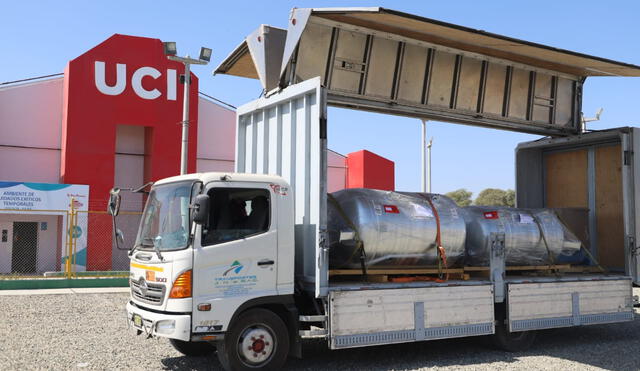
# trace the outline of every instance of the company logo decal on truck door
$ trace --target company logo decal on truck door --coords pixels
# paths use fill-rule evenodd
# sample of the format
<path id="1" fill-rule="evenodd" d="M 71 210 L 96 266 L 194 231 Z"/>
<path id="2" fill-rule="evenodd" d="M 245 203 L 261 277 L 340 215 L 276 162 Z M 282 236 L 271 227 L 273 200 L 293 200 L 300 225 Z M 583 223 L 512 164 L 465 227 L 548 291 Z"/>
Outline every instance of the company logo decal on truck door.
<path id="1" fill-rule="evenodd" d="M 246 274 L 240 275 L 241 271 L 246 270 L 244 264 L 237 260 L 235 260 L 229 265 L 225 265 L 215 269 L 220 271 L 219 276 L 214 278 L 214 286 L 222 292 L 223 296 L 228 297 L 247 295 L 250 291 L 252 287 L 256 285 L 258 281 L 256 275 Z"/>

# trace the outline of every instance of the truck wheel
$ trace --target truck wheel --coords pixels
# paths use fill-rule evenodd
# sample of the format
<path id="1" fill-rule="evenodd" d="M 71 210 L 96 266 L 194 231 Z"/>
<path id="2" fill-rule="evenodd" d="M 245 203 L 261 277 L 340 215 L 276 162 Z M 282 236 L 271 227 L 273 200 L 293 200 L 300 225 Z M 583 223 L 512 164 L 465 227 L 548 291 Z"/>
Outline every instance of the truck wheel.
<path id="1" fill-rule="evenodd" d="M 172 346 L 178 351 L 183 354 L 187 356 L 204 356 L 213 353 L 216 349 L 214 345 L 210 343 L 206 342 L 190 342 L 174 339 L 169 339 Z"/>
<path id="2" fill-rule="evenodd" d="M 493 341 L 496 347 L 509 352 L 515 352 L 527 350 L 532 345 L 535 340 L 536 332 L 532 331 L 514 332 L 510 332 L 505 324 L 496 324 L 495 333 L 493 336 Z"/>
<path id="3" fill-rule="evenodd" d="M 227 370 L 249 370 L 253 369 L 272 370 L 277 370 L 281 369 L 287 358 L 289 347 L 289 337 L 286 325 L 275 313 L 264 309 L 251 309 L 241 314 L 235 322 L 231 325 L 224 338 L 218 345 L 218 357 L 223 367 Z"/>

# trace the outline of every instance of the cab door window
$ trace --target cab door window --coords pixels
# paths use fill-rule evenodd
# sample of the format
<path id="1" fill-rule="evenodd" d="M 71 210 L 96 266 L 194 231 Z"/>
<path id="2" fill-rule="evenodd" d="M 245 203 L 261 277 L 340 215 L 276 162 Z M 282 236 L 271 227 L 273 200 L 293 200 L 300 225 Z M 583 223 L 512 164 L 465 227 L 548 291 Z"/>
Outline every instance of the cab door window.
<path id="1" fill-rule="evenodd" d="M 269 230 L 271 212 L 269 191 L 265 189 L 233 188 L 215 188 L 209 191 L 210 201 L 210 211 L 208 223 L 203 227 L 202 238 L 202 245 L 211 245 L 239 239 L 263 233 Z"/>

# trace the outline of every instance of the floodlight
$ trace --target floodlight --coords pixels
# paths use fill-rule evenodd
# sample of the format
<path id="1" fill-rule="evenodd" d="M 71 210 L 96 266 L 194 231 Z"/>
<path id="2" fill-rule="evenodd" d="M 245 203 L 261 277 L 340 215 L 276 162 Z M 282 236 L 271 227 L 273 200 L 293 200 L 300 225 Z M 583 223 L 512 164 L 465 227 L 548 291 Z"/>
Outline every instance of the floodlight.
<path id="1" fill-rule="evenodd" d="M 165 55 L 168 55 L 173 56 L 177 54 L 177 49 L 176 42 L 163 42 L 164 51 Z"/>
<path id="2" fill-rule="evenodd" d="M 205 61 L 209 62 L 212 54 L 212 49 L 204 47 L 202 47 L 200 52 L 200 56 L 199 59 Z"/>

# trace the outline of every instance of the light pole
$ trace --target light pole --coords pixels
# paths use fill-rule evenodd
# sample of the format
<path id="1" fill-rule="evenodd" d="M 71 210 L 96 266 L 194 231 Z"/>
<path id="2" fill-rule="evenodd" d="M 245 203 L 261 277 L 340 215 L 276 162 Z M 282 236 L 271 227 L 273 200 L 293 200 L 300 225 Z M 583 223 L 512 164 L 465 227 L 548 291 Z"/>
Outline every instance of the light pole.
<path id="1" fill-rule="evenodd" d="M 181 160 L 180 173 L 182 175 L 187 174 L 188 146 L 189 118 L 189 95 L 191 82 L 190 73 L 190 65 L 192 64 L 205 65 L 209 63 L 211 57 L 212 51 L 210 48 L 201 47 L 199 59 L 190 58 L 188 54 L 186 57 L 180 57 L 176 56 L 177 52 L 176 42 L 163 42 L 164 52 L 169 60 L 175 61 L 183 63 L 185 67 L 184 82 L 183 108 L 182 127 Z"/>
<path id="2" fill-rule="evenodd" d="M 431 151 L 433 140 L 433 136 L 429 141 L 428 146 L 427 144 L 428 159 L 427 164 L 428 162 L 428 167 L 427 174 L 428 172 L 427 188 L 427 192 L 430 193 L 432 192 L 431 183 Z"/>
<path id="3" fill-rule="evenodd" d="M 427 173 L 426 168 L 427 164 L 426 163 L 427 141 L 426 128 L 426 124 L 428 120 L 422 119 L 422 125 L 421 148 L 421 192 L 427 192 Z M 430 192 L 430 186 L 429 189 Z"/>

